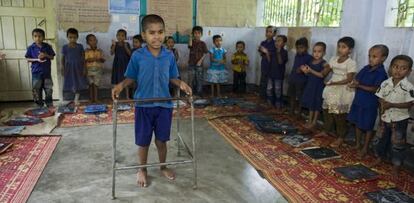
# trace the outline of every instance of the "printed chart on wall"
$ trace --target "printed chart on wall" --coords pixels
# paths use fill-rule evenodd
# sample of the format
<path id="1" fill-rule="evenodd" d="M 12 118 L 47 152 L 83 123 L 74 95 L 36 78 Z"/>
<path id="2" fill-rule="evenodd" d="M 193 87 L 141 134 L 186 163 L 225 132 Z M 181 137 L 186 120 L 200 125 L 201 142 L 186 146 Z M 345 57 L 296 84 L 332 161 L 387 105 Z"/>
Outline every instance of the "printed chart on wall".
<path id="1" fill-rule="evenodd" d="M 257 0 L 222 0 L 218 1 L 214 0 L 197 0 L 197 24 L 204 26 L 234 27 L 252 27 L 256 25 Z"/>
<path id="2" fill-rule="evenodd" d="M 108 12 L 108 0 L 90 0 L 86 1 L 78 0 L 69 1 L 63 0 L 58 0 L 57 5 L 58 13 L 61 15 L 58 15 L 59 29 L 65 30 L 71 27 L 75 27 L 81 32 L 88 32 L 92 31 L 97 32 L 106 32 L 110 24 L 110 16 Z"/>
<path id="3" fill-rule="evenodd" d="M 295 47 L 294 45 L 295 45 L 296 40 L 302 37 L 306 37 L 309 41 L 310 40 L 312 35 L 311 30 L 311 28 L 305 27 L 301 28 L 288 28 L 288 41 L 287 46 L 288 44 L 289 49 L 291 49 Z"/>
<path id="4" fill-rule="evenodd" d="M 109 0 L 109 12 L 112 13 L 135 14 L 139 14 L 140 12 L 140 0 Z"/>
<path id="5" fill-rule="evenodd" d="M 192 8 L 192 0 L 177 0 L 173 1 L 157 0 L 147 0 L 147 14 L 155 14 L 160 15 L 164 19 L 166 26 L 166 35 L 174 37 L 176 42 L 181 43 L 187 43 L 188 39 L 192 26 L 193 11 Z"/>

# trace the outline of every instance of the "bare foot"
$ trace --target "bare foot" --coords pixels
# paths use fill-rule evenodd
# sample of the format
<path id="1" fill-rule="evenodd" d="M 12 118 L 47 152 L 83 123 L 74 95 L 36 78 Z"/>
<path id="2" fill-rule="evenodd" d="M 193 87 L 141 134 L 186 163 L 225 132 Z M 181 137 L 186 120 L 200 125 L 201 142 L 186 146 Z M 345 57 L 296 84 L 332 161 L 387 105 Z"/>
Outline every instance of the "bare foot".
<path id="1" fill-rule="evenodd" d="M 147 177 L 147 171 L 145 170 L 139 169 L 138 173 L 137 174 L 137 183 L 138 187 L 146 187 L 148 186 Z"/>
<path id="2" fill-rule="evenodd" d="M 161 174 L 169 180 L 175 180 L 176 177 L 174 171 L 168 168 L 165 168 L 161 169 Z"/>
<path id="3" fill-rule="evenodd" d="M 367 149 L 364 148 L 358 152 L 359 159 L 360 158 L 364 158 L 365 157 L 367 153 Z"/>
<path id="4" fill-rule="evenodd" d="M 371 167 L 371 168 L 379 166 L 382 162 L 382 159 L 381 158 L 377 158 L 375 162 L 370 165 L 369 167 Z"/>
<path id="5" fill-rule="evenodd" d="M 341 146 L 343 143 L 343 138 L 337 138 L 335 141 L 330 144 L 330 147 L 336 148 Z"/>
<path id="6" fill-rule="evenodd" d="M 315 137 L 327 137 L 330 135 L 323 131 L 315 135 L 313 136 Z"/>
<path id="7" fill-rule="evenodd" d="M 311 123 L 309 123 L 305 125 L 305 128 L 309 129 L 313 129 L 315 126 L 315 124 Z"/>
<path id="8" fill-rule="evenodd" d="M 398 166 L 393 166 L 392 173 L 392 174 L 394 177 L 398 177 L 400 169 L 400 167 Z"/>
<path id="9" fill-rule="evenodd" d="M 357 145 L 350 147 L 353 149 L 358 150 L 362 147 L 361 146 L 360 144 L 356 144 Z"/>

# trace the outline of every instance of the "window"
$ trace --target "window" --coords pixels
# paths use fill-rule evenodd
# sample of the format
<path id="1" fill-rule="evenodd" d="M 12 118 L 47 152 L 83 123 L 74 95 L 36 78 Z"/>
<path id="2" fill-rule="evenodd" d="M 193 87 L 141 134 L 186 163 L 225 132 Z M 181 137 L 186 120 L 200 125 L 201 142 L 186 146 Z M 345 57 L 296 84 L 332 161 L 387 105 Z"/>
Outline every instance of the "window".
<path id="1" fill-rule="evenodd" d="M 342 11 L 343 0 L 264 0 L 264 8 L 263 25 L 272 25 L 286 27 L 298 27 L 303 26 L 307 27 L 311 26 L 324 27 L 338 27 L 340 23 Z"/>
<path id="2" fill-rule="evenodd" d="M 388 0 L 387 3 L 386 19 L 385 24 L 386 26 L 399 27 L 414 27 L 414 0 Z"/>

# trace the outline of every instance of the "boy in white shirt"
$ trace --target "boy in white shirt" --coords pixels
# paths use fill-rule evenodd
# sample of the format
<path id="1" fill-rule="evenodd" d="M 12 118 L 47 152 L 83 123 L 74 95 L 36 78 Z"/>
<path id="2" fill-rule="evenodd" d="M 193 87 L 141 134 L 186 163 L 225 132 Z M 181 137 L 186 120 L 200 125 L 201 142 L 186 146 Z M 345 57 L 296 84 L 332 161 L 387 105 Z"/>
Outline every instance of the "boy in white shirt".
<path id="1" fill-rule="evenodd" d="M 409 56 L 403 55 L 398 55 L 392 59 L 389 72 L 391 77 L 383 82 L 382 83 L 376 94 L 379 98 L 381 112 L 380 137 L 375 149 L 377 160 L 374 165 L 381 163 L 386 156 L 389 148 L 391 148 L 391 158 L 393 166 L 393 174 L 398 176 L 399 169 L 403 162 L 405 156 L 406 144 L 406 134 L 409 116 L 409 110 L 413 103 L 414 99 L 414 86 L 409 82 L 407 78 L 411 72 L 412 69 L 413 61 Z"/>

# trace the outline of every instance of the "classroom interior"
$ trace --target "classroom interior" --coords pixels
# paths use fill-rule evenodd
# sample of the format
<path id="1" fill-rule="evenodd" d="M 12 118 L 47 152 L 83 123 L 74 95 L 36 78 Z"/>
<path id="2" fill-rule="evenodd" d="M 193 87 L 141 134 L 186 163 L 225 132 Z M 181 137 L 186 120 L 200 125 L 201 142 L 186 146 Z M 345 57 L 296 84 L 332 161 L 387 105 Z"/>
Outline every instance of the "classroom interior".
<path id="1" fill-rule="evenodd" d="M 257 49 L 265 38 L 266 26 L 275 26 L 278 35 L 286 35 L 288 39 L 285 48 L 288 52 L 283 91 L 286 107 L 289 76 L 296 53 L 295 42 L 300 36 L 309 39 L 309 54 L 315 43 L 321 41 L 327 44 L 324 60 L 328 60 L 337 54 L 337 40 L 348 35 L 356 41 L 350 56 L 356 62 L 357 72 L 369 63 L 368 49 L 376 44 L 385 44 L 389 49 L 389 55 L 383 64 L 388 71 L 392 57 L 403 54 L 414 58 L 414 0 L 291 0 L 221 0 L 176 0 L 172 1 L 152 0 L 97 0 L 68 2 L 63 0 L 0 0 L 0 53 L 5 55 L 0 59 L 0 202 L 243 202 L 380 202 L 381 198 L 394 202 L 414 202 L 414 127 L 412 117 L 408 120 L 406 157 L 399 176 L 391 176 L 392 164 L 387 162 L 377 167 L 368 167 L 376 177 L 350 181 L 338 172 L 340 167 L 358 165 L 369 166 L 375 159 L 372 149 L 365 159 L 358 158 L 353 147 L 355 133 L 351 124 L 345 139 L 345 147 L 338 149 L 330 148 L 337 156 L 327 160 L 313 160 L 302 151 L 314 147 L 326 147 L 335 137 L 318 137 L 324 118 L 319 119 L 318 127 L 310 130 L 304 127 L 307 117 L 305 108 L 301 118 L 294 118 L 286 111 L 281 113 L 259 97 L 262 58 Z M 211 50 L 214 35 L 221 35 L 227 54 L 226 69 L 230 76 L 228 82 L 222 85 L 222 98 L 211 98 L 209 83 L 203 83 L 203 96 L 185 97 L 182 93 L 180 102 L 175 101 L 167 161 L 191 160 L 187 164 L 169 165 L 176 172 L 177 180 L 171 181 L 162 176 L 158 167 L 148 168 L 149 186 L 145 188 L 137 187 L 136 178 L 137 169 L 114 171 L 114 132 L 116 128 L 116 168 L 137 165 L 136 146 L 134 142 L 134 107 L 114 111 L 115 104 L 111 98 L 111 79 L 113 58 L 109 50 L 119 28 L 127 31 L 127 41 L 132 47 L 132 38 L 143 30 L 139 23 L 146 14 L 157 14 L 165 19 L 166 35 L 175 37 L 175 48 L 179 54 L 177 64 L 182 80 L 188 82 L 192 71 L 188 70 L 189 51 L 188 41 L 192 26 L 198 25 L 203 27 L 202 39 Z M 58 108 L 72 102 L 74 94 L 63 90 L 64 78 L 62 70 L 62 47 L 68 43 L 66 30 L 72 27 L 79 30 L 78 42 L 87 48 L 86 36 L 94 33 L 105 56 L 101 81 L 98 91 L 99 103 L 90 103 L 88 89 L 80 93 L 80 104 L 72 114 L 58 112 Z M 23 125 L 19 132 L 6 134 L 6 127 L 12 119 L 32 117 L 27 113 L 36 107 L 32 94 L 32 78 L 30 66 L 25 57 L 26 48 L 33 43 L 32 31 L 35 27 L 45 30 L 45 41 L 51 45 L 57 55 L 52 59 L 53 105 L 46 116 L 40 118 L 38 124 Z M 247 92 L 243 94 L 232 93 L 233 77 L 230 56 L 236 52 L 236 41 L 244 41 L 249 64 L 246 69 Z M 312 139 L 300 146 L 290 146 L 283 141 L 291 133 L 287 131 L 265 132 L 254 124 L 265 116 L 294 128 L 294 132 L 306 134 Z M 156 163 L 158 159 L 156 146 L 151 142 L 148 163 Z M 88 105 L 105 105 L 104 111 L 97 113 L 85 113 Z M 190 105 L 198 99 L 207 99 L 210 103 L 203 105 Z M 207 56 L 202 65 L 205 72 L 211 64 Z M 412 73 L 407 80 L 414 82 Z"/>

